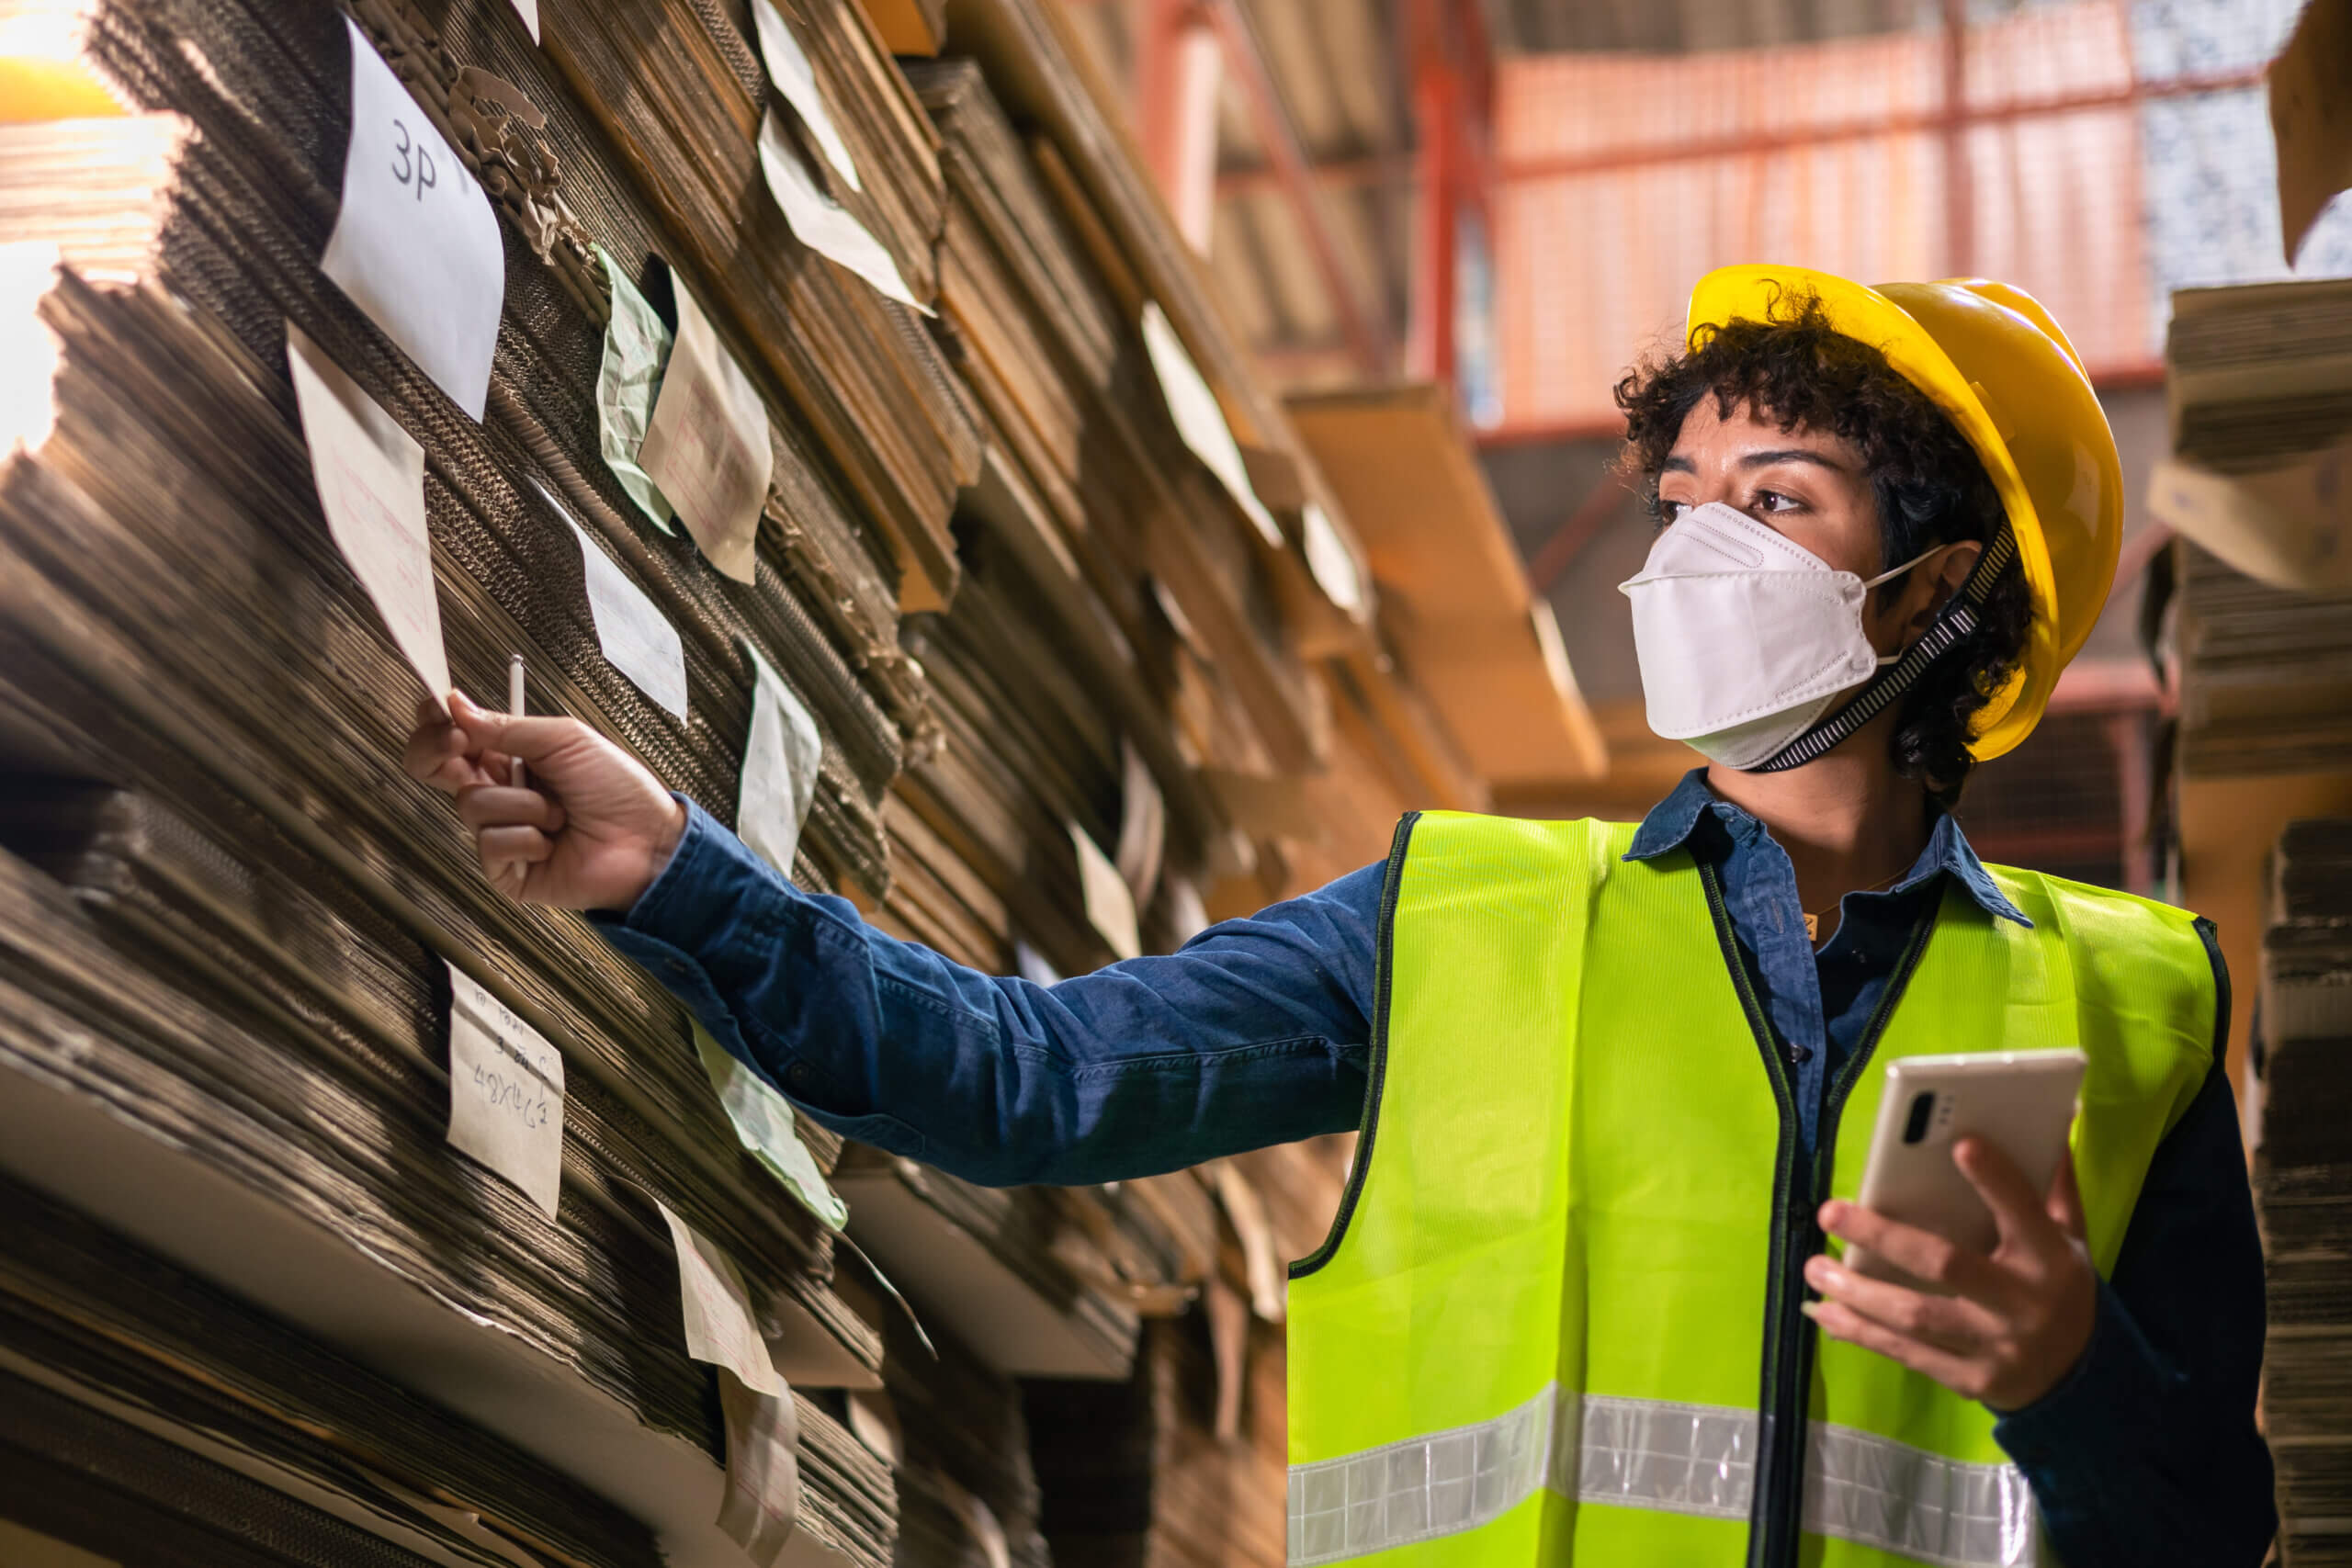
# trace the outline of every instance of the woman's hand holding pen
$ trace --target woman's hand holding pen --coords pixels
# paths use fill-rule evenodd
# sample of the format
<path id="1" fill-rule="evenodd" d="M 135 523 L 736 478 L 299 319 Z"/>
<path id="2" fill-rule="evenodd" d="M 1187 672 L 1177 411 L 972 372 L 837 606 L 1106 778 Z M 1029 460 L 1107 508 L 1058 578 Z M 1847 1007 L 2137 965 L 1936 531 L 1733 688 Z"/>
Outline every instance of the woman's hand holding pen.
<path id="1" fill-rule="evenodd" d="M 454 795 L 459 818 L 475 835 L 478 855 L 493 885 L 517 899 L 577 909 L 629 908 L 667 864 L 686 822 L 685 807 L 629 752 L 574 718 L 521 717 L 483 710 L 460 694 L 452 693 L 447 718 L 430 703 L 421 703 L 403 761 L 412 776 Z M 528 788 L 508 783 L 515 761 L 527 764 Z"/>

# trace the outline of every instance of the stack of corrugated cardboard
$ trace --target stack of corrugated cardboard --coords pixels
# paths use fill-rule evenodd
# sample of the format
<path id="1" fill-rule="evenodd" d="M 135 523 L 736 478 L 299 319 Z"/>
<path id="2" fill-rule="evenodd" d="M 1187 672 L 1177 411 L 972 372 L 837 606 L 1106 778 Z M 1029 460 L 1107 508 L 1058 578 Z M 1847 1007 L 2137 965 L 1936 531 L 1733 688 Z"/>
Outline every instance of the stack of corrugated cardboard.
<path id="1" fill-rule="evenodd" d="M 2352 764 L 2352 285 L 2323 281 L 2178 291 L 2166 347 L 2174 452 L 2151 482 L 2151 510 L 2185 537 L 2179 560 L 2182 764 L 2188 773 L 2213 776 L 2340 770 Z"/>
<path id="2" fill-rule="evenodd" d="M 1128 1544 L 1202 1565 L 1280 1557 L 1281 1261 L 1317 1241 L 1346 1166 L 1342 1139 L 1093 1190 L 988 1190 L 816 1131 L 582 921 L 495 892 L 443 799 L 400 770 L 417 701 L 454 686 L 495 707 L 520 654 L 534 711 L 572 714 L 620 741 L 796 879 L 978 968 L 1043 979 L 1183 942 L 1207 919 L 1374 857 L 1395 809 L 1481 800 L 1484 789 L 1374 590 L 1375 565 L 1283 407 L 1259 386 L 1049 0 L 967 0 L 932 62 L 886 53 L 943 40 L 922 6 L 577 0 L 59 1 L 47 14 L 68 117 L 0 129 L 0 1524 L 111 1555 L 165 1529 L 225 1535 L 255 1563 L 1019 1562 L 1084 1557 L 1067 1454 L 1140 1454 L 1152 1483 Z M 1573 699 L 1525 626 L 1510 676 Z M 1124 1413 L 1057 1408 L 1073 1379 L 1126 1397 Z"/>
<path id="3" fill-rule="evenodd" d="M 2256 1139 L 2256 1195 L 2265 1247 L 2271 1325 L 2263 1386 L 2266 1425 L 2277 1465 L 2286 1562 L 2298 1564 L 2352 1563 L 2352 1531 L 2343 1521 L 2352 1510 L 2352 818 L 2314 818 L 2290 824 L 2274 851 L 2256 1028 L 2261 1062 L 2251 1123 Z"/>

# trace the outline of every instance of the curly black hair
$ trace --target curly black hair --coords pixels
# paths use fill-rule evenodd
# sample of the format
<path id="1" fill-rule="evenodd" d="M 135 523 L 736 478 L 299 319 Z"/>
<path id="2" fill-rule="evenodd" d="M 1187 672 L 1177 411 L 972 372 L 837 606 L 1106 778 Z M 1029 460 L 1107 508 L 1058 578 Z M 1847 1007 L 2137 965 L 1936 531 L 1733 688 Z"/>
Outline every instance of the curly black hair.
<path id="1" fill-rule="evenodd" d="M 1749 408 L 1787 430 L 1826 432 L 1851 443 L 1861 457 L 1877 502 L 1883 562 L 1903 561 L 1940 545 L 1967 540 L 1990 544 L 2004 521 L 2002 502 L 1976 452 L 1945 413 L 1891 367 L 1880 348 L 1836 331 L 1817 296 L 1792 289 L 1774 298 L 1764 321 L 1742 320 L 1700 330 L 1688 351 L 1644 362 L 1617 383 L 1614 399 L 1628 422 L 1621 466 L 1641 486 L 1655 516 L 1659 476 L 1690 412 L 1711 394 L 1722 418 Z M 1977 628 L 1930 666 L 1903 700 L 1889 745 L 1899 775 L 1919 781 L 1940 807 L 1956 807 L 1973 761 L 1966 749 L 1974 717 L 2004 686 L 2022 657 L 2030 626 L 2031 600 L 2014 558 L 1988 594 Z M 1898 579 L 1879 591 L 1893 595 L 1903 586 Z"/>

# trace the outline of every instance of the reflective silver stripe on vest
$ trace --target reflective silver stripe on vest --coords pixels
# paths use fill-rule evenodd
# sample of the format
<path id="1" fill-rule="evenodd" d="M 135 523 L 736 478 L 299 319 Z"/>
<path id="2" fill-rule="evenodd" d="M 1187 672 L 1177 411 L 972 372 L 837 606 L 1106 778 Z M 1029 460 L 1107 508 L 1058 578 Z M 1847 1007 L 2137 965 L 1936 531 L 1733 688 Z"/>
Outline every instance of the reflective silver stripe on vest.
<path id="1" fill-rule="evenodd" d="M 1743 1519 L 1750 1513 L 1759 1420 L 1753 1410 L 1565 1393 L 1555 1386 L 1497 1418 L 1331 1460 L 1290 1468 L 1287 1562 L 1295 1568 L 1337 1562 L 1484 1527 L 1545 1487 L 1582 1502 Z M 1963 1463 L 1853 1428 L 1813 1423 L 1805 1482 L 1803 1528 L 1811 1532 L 1852 1540 L 1940 1568 L 2020 1568 L 2036 1561 L 2030 1492 L 2012 1465 Z"/>

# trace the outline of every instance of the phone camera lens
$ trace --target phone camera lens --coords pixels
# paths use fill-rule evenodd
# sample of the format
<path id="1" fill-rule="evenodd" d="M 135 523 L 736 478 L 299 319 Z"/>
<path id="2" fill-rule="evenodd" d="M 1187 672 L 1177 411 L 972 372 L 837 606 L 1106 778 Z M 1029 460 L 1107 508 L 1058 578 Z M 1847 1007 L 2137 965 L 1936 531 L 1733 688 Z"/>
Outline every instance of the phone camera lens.
<path id="1" fill-rule="evenodd" d="M 1916 1145 L 1924 1141 L 1928 1130 L 1937 1097 L 1933 1091 L 1923 1091 L 1915 1098 L 1909 1109 L 1903 1139 L 1905 1145 Z"/>

